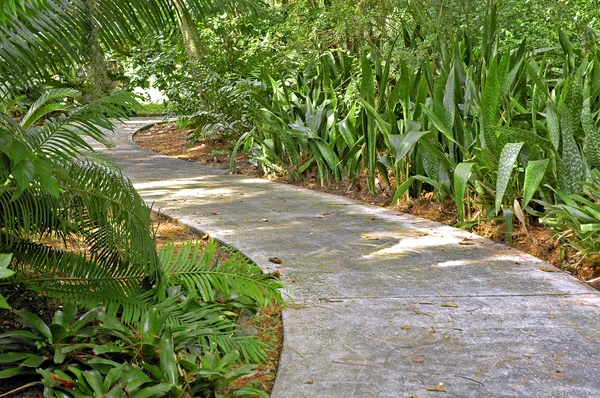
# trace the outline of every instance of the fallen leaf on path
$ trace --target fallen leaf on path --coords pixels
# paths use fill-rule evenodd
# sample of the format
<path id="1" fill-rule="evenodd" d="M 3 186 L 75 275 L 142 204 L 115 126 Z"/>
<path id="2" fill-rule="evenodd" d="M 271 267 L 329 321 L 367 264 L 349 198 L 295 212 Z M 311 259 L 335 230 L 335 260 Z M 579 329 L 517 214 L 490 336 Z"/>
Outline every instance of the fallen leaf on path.
<path id="1" fill-rule="evenodd" d="M 562 272 L 558 269 L 553 267 L 540 266 L 539 269 L 540 270 L 546 272 Z"/>
<path id="2" fill-rule="evenodd" d="M 455 304 L 441 304 L 441 307 L 452 308 L 459 308 L 459 306 Z"/>
<path id="3" fill-rule="evenodd" d="M 433 387 L 427 387 L 426 390 L 429 391 L 444 392 L 448 392 L 446 388 L 443 387 L 443 383 L 439 383 L 437 386 Z"/>
<path id="4" fill-rule="evenodd" d="M 277 257 L 272 257 L 267 259 L 269 260 L 269 261 L 276 264 L 282 264 L 283 262 L 282 260 Z"/>

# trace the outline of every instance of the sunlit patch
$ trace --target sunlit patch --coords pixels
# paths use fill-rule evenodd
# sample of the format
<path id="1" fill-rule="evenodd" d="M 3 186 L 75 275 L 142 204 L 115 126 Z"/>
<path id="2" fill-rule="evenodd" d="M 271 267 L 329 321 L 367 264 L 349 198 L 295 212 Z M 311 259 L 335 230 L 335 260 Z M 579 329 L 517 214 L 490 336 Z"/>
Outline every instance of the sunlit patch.
<path id="1" fill-rule="evenodd" d="M 410 252 L 416 252 L 423 251 L 424 249 L 450 245 L 452 244 L 457 245 L 460 240 L 458 237 L 451 237 L 437 236 L 430 235 L 432 236 L 424 236 L 416 238 L 403 238 L 396 244 L 390 247 L 386 247 L 371 254 L 364 256 L 364 258 L 371 258 L 381 256 L 387 256 L 397 254 L 404 254 Z"/>
<path id="2" fill-rule="evenodd" d="M 450 267 L 454 267 L 468 264 L 469 263 L 463 260 L 451 260 L 453 261 L 448 261 L 439 263 L 438 262 L 437 267 L 443 267 L 441 268 Z"/>

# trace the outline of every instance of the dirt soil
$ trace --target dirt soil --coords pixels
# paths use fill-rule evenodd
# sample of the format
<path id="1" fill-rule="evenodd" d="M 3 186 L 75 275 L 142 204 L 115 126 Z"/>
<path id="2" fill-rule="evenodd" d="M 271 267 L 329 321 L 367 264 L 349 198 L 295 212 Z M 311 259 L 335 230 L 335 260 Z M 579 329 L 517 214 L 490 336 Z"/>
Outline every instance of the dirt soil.
<path id="1" fill-rule="evenodd" d="M 235 387 L 253 386 L 260 389 L 269 394 L 273 386 L 282 346 L 283 336 L 282 309 L 280 306 L 275 305 L 270 308 L 261 309 L 257 314 L 252 314 L 237 321 L 242 329 L 258 336 L 259 340 L 265 343 L 268 357 L 264 364 L 259 364 L 253 373 L 236 381 Z M 191 240 L 203 242 L 205 246 L 209 239 L 208 235 L 202 235 L 176 221 L 157 213 L 153 212 L 152 217 L 158 251 L 164 244 L 172 242 L 176 249 L 184 243 Z M 4 380 L 0 380 L 0 398 L 38 398 L 43 396 L 43 388 L 39 382 L 39 378 L 34 375 Z M 55 305 L 32 293 L 26 293 L 16 297 L 7 297 L 14 308 L 25 309 L 49 318 L 55 309 Z M 0 310 L 0 333 L 5 331 L 22 329 L 22 325 L 13 314 L 6 310 Z M 217 249 L 216 253 L 222 261 L 227 261 L 235 251 L 225 246 L 220 245 Z M 72 251 L 83 251 L 87 248 L 79 242 L 71 241 L 67 243 Z M 55 240 L 44 242 L 59 247 L 64 247 L 62 241 Z"/>
<path id="2" fill-rule="evenodd" d="M 342 196 L 362 202 L 380 206 L 387 206 L 391 209 L 411 214 L 448 225 L 456 225 L 458 221 L 457 210 L 454 201 L 437 202 L 426 192 L 419 200 L 402 198 L 399 203 L 390 205 L 393 194 L 393 190 L 383 184 L 377 183 L 378 194 L 374 197 L 367 192 L 366 174 L 359 176 L 352 182 L 345 181 L 340 183 L 330 182 L 321 185 L 316 171 L 310 169 L 302 180 L 290 181 L 284 178 L 264 174 L 262 169 L 251 161 L 246 154 L 238 152 L 234 164 L 234 172 L 240 174 L 288 183 L 306 188 Z M 201 138 L 187 148 L 188 129 L 179 129 L 175 123 L 159 123 L 137 133 L 133 139 L 139 145 L 145 148 L 165 155 L 222 169 L 228 169 L 233 147 L 233 143 L 213 138 Z M 553 237 L 551 232 L 531 217 L 527 216 L 525 227 L 516 219 L 513 229 L 513 241 L 512 246 L 552 264 L 584 281 L 600 276 L 600 263 L 596 261 L 577 263 L 573 251 L 570 247 L 563 246 Z M 502 221 L 485 219 L 479 222 L 469 229 L 479 235 L 498 242 L 506 243 Z M 471 214 L 482 213 L 482 209 L 472 207 Z"/>

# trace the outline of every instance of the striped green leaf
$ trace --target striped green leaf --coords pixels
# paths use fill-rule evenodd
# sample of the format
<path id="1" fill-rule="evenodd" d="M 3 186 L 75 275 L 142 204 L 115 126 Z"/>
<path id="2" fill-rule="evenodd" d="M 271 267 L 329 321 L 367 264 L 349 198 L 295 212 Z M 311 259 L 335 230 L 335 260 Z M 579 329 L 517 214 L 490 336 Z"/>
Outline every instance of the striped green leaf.
<path id="1" fill-rule="evenodd" d="M 464 222 L 464 197 L 471 172 L 474 163 L 459 163 L 454 172 L 454 184 L 455 202 L 458 210 L 459 222 Z"/>
<path id="2" fill-rule="evenodd" d="M 561 136 L 560 133 L 560 125 L 556 109 L 552 101 L 548 101 L 546 111 L 546 117 L 548 130 L 549 134 L 549 138 L 553 145 L 556 150 L 558 150 L 560 143 Z"/>
<path id="3" fill-rule="evenodd" d="M 589 98 L 584 101 L 581 118 L 583 129 L 585 133 L 587 145 L 589 149 L 589 155 L 592 166 L 600 169 L 600 134 L 591 114 Z"/>
<path id="4" fill-rule="evenodd" d="M 429 133 L 429 131 L 410 131 L 402 141 L 401 141 L 399 145 L 393 148 L 395 152 L 395 165 L 397 165 L 408 152 L 413 149 L 419 140 L 425 135 Z"/>
<path id="5" fill-rule="evenodd" d="M 538 189 L 546 171 L 549 161 L 549 159 L 544 159 L 538 160 L 529 161 L 526 168 L 525 172 L 524 191 L 522 207 L 525 208 L 534 195 L 537 190 Z"/>
<path id="6" fill-rule="evenodd" d="M 500 157 L 496 185 L 495 213 L 498 214 L 502 204 L 512 173 L 516 160 L 524 144 L 522 141 L 518 143 L 507 143 L 502 150 Z"/>
<path id="7" fill-rule="evenodd" d="M 448 128 L 448 126 L 430 109 L 427 106 L 423 105 L 422 109 L 426 114 L 436 129 L 437 129 L 450 141 L 456 144 L 460 147 L 463 148 L 455 139 L 453 136 L 452 130 Z"/>
<path id="8" fill-rule="evenodd" d="M 375 194 L 375 177 L 377 157 L 377 150 L 376 146 L 377 140 L 377 131 L 372 117 L 369 117 L 369 114 L 365 112 L 364 115 L 363 132 L 365 136 L 366 146 L 366 157 L 365 162 L 369 174 L 368 183 L 368 189 L 371 194 Z M 366 55 L 363 55 L 361 59 L 362 74 L 361 87 L 361 96 L 371 107 L 375 108 L 374 84 L 371 64 Z"/>
<path id="9" fill-rule="evenodd" d="M 562 141 L 562 160 L 564 161 L 568 174 L 568 178 L 571 187 L 567 193 L 573 193 L 576 191 L 577 183 L 583 179 L 583 173 L 584 171 L 583 162 L 579 148 L 574 137 L 575 124 L 572 112 L 564 102 L 559 108 Z"/>
<path id="10" fill-rule="evenodd" d="M 484 137 L 486 147 L 494 154 L 496 154 L 497 139 L 494 130 L 489 127 L 497 123 L 497 115 L 499 107 L 499 98 L 501 91 L 500 84 L 498 80 L 497 62 L 494 58 L 490 63 L 485 84 L 482 91 L 482 95 L 481 104 L 483 120 L 483 139 Z"/>

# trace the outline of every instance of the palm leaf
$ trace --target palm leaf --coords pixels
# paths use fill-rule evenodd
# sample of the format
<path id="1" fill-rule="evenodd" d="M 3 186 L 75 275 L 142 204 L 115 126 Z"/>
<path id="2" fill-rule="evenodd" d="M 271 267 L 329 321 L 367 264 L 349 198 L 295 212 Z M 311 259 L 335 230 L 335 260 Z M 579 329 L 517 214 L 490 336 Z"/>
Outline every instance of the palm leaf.
<path id="1" fill-rule="evenodd" d="M 200 242 L 190 242 L 181 246 L 174 256 L 174 246 L 170 244 L 164 245 L 159 254 L 162 273 L 173 285 L 183 285 L 190 294 L 200 298 L 206 302 L 214 302 L 218 296 L 231 297 L 239 295 L 247 296 L 261 306 L 270 306 L 274 297 L 281 303 L 278 291 L 283 286 L 271 276 L 263 273 L 258 267 L 250 267 L 237 255 L 232 256 L 227 262 L 222 263 L 215 257 L 216 243 L 210 242 L 202 252 Z"/>

